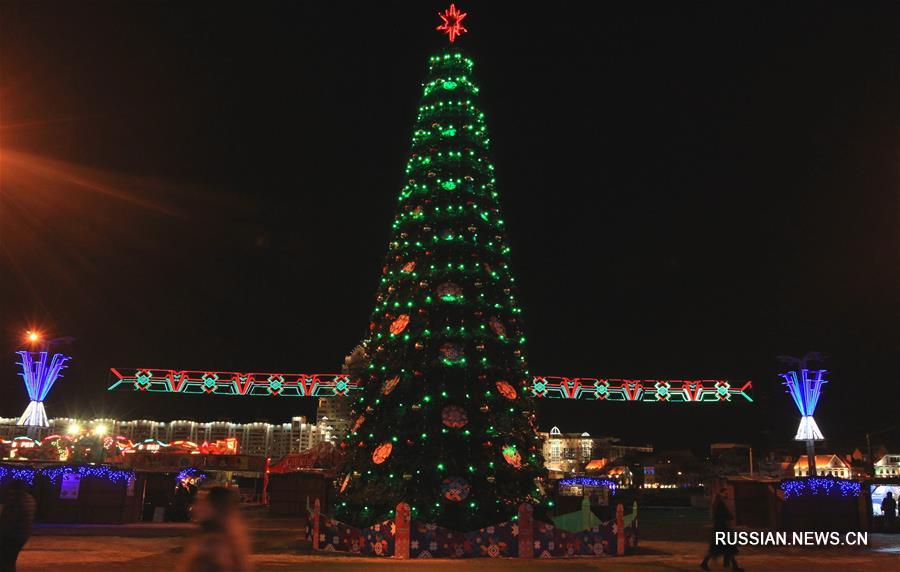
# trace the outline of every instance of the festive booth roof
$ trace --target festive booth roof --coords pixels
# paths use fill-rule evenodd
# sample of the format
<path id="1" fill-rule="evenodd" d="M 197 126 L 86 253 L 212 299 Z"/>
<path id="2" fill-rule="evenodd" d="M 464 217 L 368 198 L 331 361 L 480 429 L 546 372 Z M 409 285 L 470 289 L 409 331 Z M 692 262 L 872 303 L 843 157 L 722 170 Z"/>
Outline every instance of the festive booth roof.
<path id="1" fill-rule="evenodd" d="M 821 454 L 815 456 L 816 467 L 829 468 L 849 468 L 849 465 L 843 460 L 835 454 Z M 808 468 L 808 457 L 805 455 L 799 458 L 795 464 L 794 467 L 798 469 L 804 469 Z"/>
<path id="2" fill-rule="evenodd" d="M 596 459 L 589 461 L 585 467 L 585 471 L 595 471 L 602 470 L 608 463 L 608 459 Z"/>

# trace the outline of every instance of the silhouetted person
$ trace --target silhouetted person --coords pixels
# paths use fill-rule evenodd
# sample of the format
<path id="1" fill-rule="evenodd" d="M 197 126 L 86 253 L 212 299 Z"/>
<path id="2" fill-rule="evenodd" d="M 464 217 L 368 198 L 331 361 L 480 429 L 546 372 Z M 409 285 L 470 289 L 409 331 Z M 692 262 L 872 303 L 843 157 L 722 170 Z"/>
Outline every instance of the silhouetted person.
<path id="1" fill-rule="evenodd" d="M 188 512 L 187 519 L 190 520 L 192 519 L 191 512 L 196 502 L 197 497 L 199 489 L 197 485 L 193 483 L 190 483 L 187 488 L 188 490 L 188 506 L 187 510 Z"/>
<path id="2" fill-rule="evenodd" d="M 190 542 L 181 559 L 178 570 L 182 572 L 247 572 L 251 570 L 249 559 L 250 552 L 248 535 L 237 510 L 238 496 L 230 489 L 223 487 L 213 487 L 205 494 L 200 495 L 195 511 L 195 516 L 200 528 L 200 534 Z"/>
<path id="3" fill-rule="evenodd" d="M 12 480 L 8 486 L 2 512 L 0 512 L 0 572 L 15 572 L 18 556 L 31 534 L 34 519 L 36 504 L 34 498 L 28 493 L 24 482 L 17 480 Z"/>
<path id="4" fill-rule="evenodd" d="M 723 532 L 727 533 L 731 530 L 729 524 L 733 517 L 725 501 L 727 489 L 722 488 L 715 496 L 712 503 L 712 513 L 713 525 L 712 536 L 707 554 L 699 566 L 705 570 L 710 570 L 708 563 L 711 558 L 723 557 L 723 566 L 727 566 L 730 564 L 733 570 L 739 571 L 743 570 L 738 564 L 736 560 L 737 547 L 732 545 L 720 544 L 716 543 L 716 532 Z"/>
<path id="5" fill-rule="evenodd" d="M 175 493 L 172 502 L 170 519 L 177 522 L 185 522 L 189 520 L 190 493 L 188 489 L 183 483 L 179 483 L 176 487 Z"/>
<path id="6" fill-rule="evenodd" d="M 888 491 L 885 496 L 881 504 L 881 510 L 884 516 L 884 524 L 885 530 L 893 530 L 896 516 L 897 503 L 893 496 L 892 492 Z"/>

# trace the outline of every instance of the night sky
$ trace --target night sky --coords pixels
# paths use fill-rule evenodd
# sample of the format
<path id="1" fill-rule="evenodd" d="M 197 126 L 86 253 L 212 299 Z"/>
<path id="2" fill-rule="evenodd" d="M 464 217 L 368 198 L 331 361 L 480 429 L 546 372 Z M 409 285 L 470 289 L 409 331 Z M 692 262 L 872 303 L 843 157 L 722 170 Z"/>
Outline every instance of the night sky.
<path id="1" fill-rule="evenodd" d="M 821 351 L 832 374 L 816 417 L 832 448 L 864 445 L 863 433 L 896 424 L 900 398 L 897 358 L 900 353 L 900 217 L 897 160 L 900 119 L 900 5 L 893 3 L 668 3 L 634 5 L 550 3 L 532 8 L 511 2 L 460 2 L 469 32 L 457 44 L 472 56 L 487 118 L 535 373 L 593 377 L 753 379 L 756 402 L 720 406 L 541 402 L 539 425 L 701 451 L 711 441 L 746 441 L 760 446 L 790 443 L 799 417 L 779 381 L 777 355 Z M 287 421 L 292 414 L 314 415 L 313 401 L 133 395 L 107 392 L 109 366 L 334 373 L 366 330 L 405 163 L 427 57 L 446 42 L 434 29 L 444 2 L 291 3 L 17 2 L 0 6 L 0 322 L 4 416 L 19 415 L 27 403 L 12 355 L 28 326 L 73 338 L 71 366 L 46 402 L 49 416 Z M 885 438 L 900 445 L 898 429 Z"/>

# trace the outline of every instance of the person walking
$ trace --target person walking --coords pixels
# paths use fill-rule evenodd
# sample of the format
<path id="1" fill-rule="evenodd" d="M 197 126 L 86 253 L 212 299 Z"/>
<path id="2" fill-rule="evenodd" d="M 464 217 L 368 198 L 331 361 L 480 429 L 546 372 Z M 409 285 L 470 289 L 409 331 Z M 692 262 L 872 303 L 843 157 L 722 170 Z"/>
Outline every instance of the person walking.
<path id="1" fill-rule="evenodd" d="M 18 555 L 30 537 L 34 520 L 36 505 L 34 498 L 28 493 L 25 483 L 19 480 L 12 480 L 8 486 L 2 512 L 0 512 L 0 572 L 15 572 Z"/>
<path id="2" fill-rule="evenodd" d="M 720 544 L 716 542 L 716 532 L 729 532 L 731 529 L 729 524 L 733 517 L 726 502 L 727 494 L 727 489 L 723 488 L 715 495 L 712 504 L 712 513 L 713 525 L 712 536 L 707 553 L 699 566 L 705 570 L 710 570 L 708 563 L 712 559 L 723 556 L 723 566 L 731 565 L 732 570 L 739 571 L 744 571 L 736 561 L 737 547 L 725 544 Z"/>
<path id="3" fill-rule="evenodd" d="M 224 487 L 212 487 L 205 495 L 201 495 L 194 514 L 200 528 L 200 534 L 190 542 L 181 559 L 178 568 L 179 572 L 248 572 L 252 570 L 249 559 L 250 551 L 248 535 L 237 509 L 238 500 L 236 495 L 231 489 Z"/>

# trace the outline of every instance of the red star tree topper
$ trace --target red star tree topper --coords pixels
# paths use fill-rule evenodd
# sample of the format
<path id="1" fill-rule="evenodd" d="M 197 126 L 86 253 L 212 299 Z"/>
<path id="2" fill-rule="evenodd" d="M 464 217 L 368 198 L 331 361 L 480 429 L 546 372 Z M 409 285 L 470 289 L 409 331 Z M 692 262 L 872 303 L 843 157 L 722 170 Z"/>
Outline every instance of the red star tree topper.
<path id="1" fill-rule="evenodd" d="M 442 13 L 437 13 L 442 20 L 444 22 L 435 29 L 442 31 L 447 34 L 452 44 L 458 36 L 468 31 L 461 23 L 468 13 L 458 11 L 453 3 L 449 8 Z"/>

